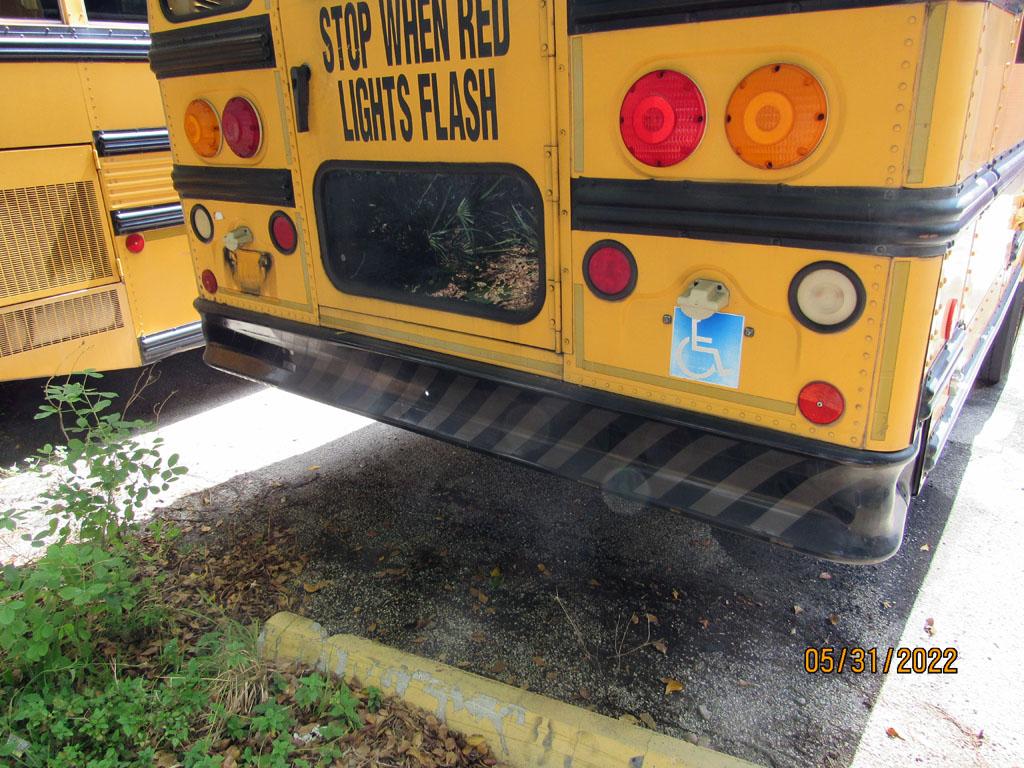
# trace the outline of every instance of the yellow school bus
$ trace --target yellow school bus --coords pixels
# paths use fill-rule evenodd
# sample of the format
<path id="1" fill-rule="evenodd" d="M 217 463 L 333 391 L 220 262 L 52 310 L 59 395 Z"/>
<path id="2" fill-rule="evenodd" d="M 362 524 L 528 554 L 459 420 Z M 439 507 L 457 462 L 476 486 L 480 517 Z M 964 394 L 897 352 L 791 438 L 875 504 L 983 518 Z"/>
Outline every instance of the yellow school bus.
<path id="1" fill-rule="evenodd" d="M 170 180 L 171 156 L 159 90 L 147 63 L 149 42 L 144 0 L 0 0 L 0 81 L 4 107 L 0 115 L 0 381 L 57 375 L 84 369 L 111 369 L 137 366 L 202 343 L 201 326 L 192 304 L 197 292 L 179 201 Z"/>
<path id="2" fill-rule="evenodd" d="M 1005 375 L 1022 312 L 1020 255 L 1024 222 L 1024 72 L 1020 6 L 993 2 L 626 0 L 221 0 L 150 0 L 153 69 L 161 84 L 172 143 L 174 181 L 185 207 L 210 365 L 454 443 L 500 456 L 820 557 L 849 562 L 879 562 L 899 549 L 909 501 L 933 466 L 975 380 L 995 382 Z"/>

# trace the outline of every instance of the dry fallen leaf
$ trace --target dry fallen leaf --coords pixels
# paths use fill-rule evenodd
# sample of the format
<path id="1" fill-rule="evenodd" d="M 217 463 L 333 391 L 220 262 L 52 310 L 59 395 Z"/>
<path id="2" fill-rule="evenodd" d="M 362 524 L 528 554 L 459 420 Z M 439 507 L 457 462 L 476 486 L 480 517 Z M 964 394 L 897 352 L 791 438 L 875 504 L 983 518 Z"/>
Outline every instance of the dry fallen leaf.
<path id="1" fill-rule="evenodd" d="M 665 684 L 665 694 L 669 695 L 678 693 L 684 690 L 684 684 L 677 680 L 672 678 L 663 678 L 665 677 L 659 679 Z"/>
<path id="2" fill-rule="evenodd" d="M 639 716 L 640 721 L 648 728 L 652 730 L 657 730 L 657 725 L 651 714 L 647 712 L 641 712 Z"/>
<path id="3" fill-rule="evenodd" d="M 593 578 L 589 580 L 589 585 L 593 588 L 601 587 L 600 586 L 600 582 Z"/>
<path id="4" fill-rule="evenodd" d="M 894 739 L 898 739 L 905 740 L 894 727 L 891 726 L 886 728 L 886 733 L 889 738 Z"/>
<path id="5" fill-rule="evenodd" d="M 538 563 L 537 566 L 537 570 L 542 574 L 547 574 L 547 569 L 544 563 Z"/>
<path id="6" fill-rule="evenodd" d="M 645 615 L 646 619 L 649 624 L 653 624 L 657 626 L 660 625 L 659 621 L 657 616 L 651 613 L 646 613 Z"/>
<path id="7" fill-rule="evenodd" d="M 652 645 L 655 649 L 664 655 L 667 655 L 668 649 L 667 643 L 663 640 L 657 640 L 652 643 Z"/>
<path id="8" fill-rule="evenodd" d="M 627 713 L 619 716 L 619 720 L 628 724 L 639 727 L 641 722 L 634 716 L 631 714 Z"/>
<path id="9" fill-rule="evenodd" d="M 486 641 L 487 637 L 485 633 L 481 631 L 475 631 L 470 635 L 471 641 L 481 643 Z"/>
<path id="10" fill-rule="evenodd" d="M 317 471 L 317 470 L 321 469 L 321 465 L 312 465 L 308 467 L 308 471 L 313 472 Z"/>
<path id="11" fill-rule="evenodd" d="M 709 619 L 705 617 L 703 617 L 698 620 L 698 624 L 705 630 L 709 629 L 711 623 Z"/>
<path id="12" fill-rule="evenodd" d="M 797 604 L 795 604 L 792 609 L 794 614 L 798 615 L 802 613 L 804 609 L 803 609 L 801 605 Z"/>
<path id="13" fill-rule="evenodd" d="M 743 688 L 747 688 L 752 686 L 752 683 L 750 681 L 743 679 L 738 679 L 737 682 L 738 685 Z"/>
<path id="14" fill-rule="evenodd" d="M 304 583 L 303 586 L 305 592 L 311 594 L 316 593 L 330 586 L 331 582 L 326 580 L 313 583 Z"/>
<path id="15" fill-rule="evenodd" d="M 927 552 L 931 550 L 930 544 L 926 543 L 920 547 L 920 551 L 924 551 Z"/>
<path id="16" fill-rule="evenodd" d="M 533 656 L 532 659 L 533 664 L 538 667 L 543 667 L 546 665 L 546 661 L 543 656 Z"/>
<path id="17" fill-rule="evenodd" d="M 633 613 L 630 619 L 630 623 L 634 625 L 638 625 L 640 620 L 639 617 L 636 613 Z"/>
<path id="18" fill-rule="evenodd" d="M 491 578 L 499 578 L 503 575 L 500 567 L 496 566 L 491 570 L 490 575 Z"/>
<path id="19" fill-rule="evenodd" d="M 672 596 L 674 601 L 678 601 L 680 598 L 680 593 L 677 589 L 673 589 L 672 592 Z"/>
<path id="20" fill-rule="evenodd" d="M 883 600 L 881 604 L 883 608 L 884 608 L 888 609 L 893 607 L 893 603 L 891 601 L 887 600 Z"/>
<path id="21" fill-rule="evenodd" d="M 490 671 L 494 674 L 499 674 L 503 672 L 507 669 L 507 665 L 504 661 L 498 660 L 491 666 Z"/>
<path id="22" fill-rule="evenodd" d="M 828 618 L 829 623 L 834 626 L 838 624 L 840 617 L 837 613 L 832 613 Z"/>
<path id="23" fill-rule="evenodd" d="M 930 636 L 934 636 L 935 632 L 934 627 L 934 618 L 927 618 L 924 625 L 924 629 L 926 633 Z"/>

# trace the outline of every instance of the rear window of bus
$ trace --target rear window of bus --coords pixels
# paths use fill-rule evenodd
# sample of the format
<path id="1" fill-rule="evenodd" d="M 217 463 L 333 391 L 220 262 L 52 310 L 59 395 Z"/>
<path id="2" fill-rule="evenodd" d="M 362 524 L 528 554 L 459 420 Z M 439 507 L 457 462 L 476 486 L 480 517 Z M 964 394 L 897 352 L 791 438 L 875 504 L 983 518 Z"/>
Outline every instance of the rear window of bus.
<path id="1" fill-rule="evenodd" d="M 510 165 L 352 164 L 330 163 L 320 170 L 316 184 L 317 210 L 325 268 L 335 286 L 343 292 L 521 324 L 535 317 L 545 302 L 543 204 L 538 187 L 526 173 Z"/>

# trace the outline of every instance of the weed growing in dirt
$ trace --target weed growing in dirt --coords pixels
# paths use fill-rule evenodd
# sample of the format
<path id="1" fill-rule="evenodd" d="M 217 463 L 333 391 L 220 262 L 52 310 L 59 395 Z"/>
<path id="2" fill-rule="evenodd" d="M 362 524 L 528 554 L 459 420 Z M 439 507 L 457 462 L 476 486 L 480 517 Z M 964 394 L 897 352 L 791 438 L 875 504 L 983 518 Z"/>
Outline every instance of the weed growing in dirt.
<path id="1" fill-rule="evenodd" d="M 56 481 L 41 497 L 40 504 L 31 511 L 45 513 L 48 525 L 34 534 L 25 534 L 37 547 L 51 540 L 64 544 L 73 539 L 106 547 L 117 547 L 133 527 L 137 511 L 149 496 L 166 490 L 187 471 L 174 453 L 165 460 L 161 453 L 162 439 L 156 438 L 145 444 L 135 436 L 150 423 L 126 417 L 128 410 L 154 378 L 148 372 L 141 377 L 123 409 L 118 411 L 111 408 L 118 393 L 103 391 L 94 385 L 103 375 L 95 371 L 87 371 L 59 383 L 47 382 L 44 401 L 35 419 L 56 418 L 67 442 L 62 446 L 45 445 L 30 464 L 30 469 Z M 8 512 L 0 515 L 0 528 L 13 529 L 26 512 Z"/>
<path id="2" fill-rule="evenodd" d="M 50 524 L 31 540 L 47 551 L 32 565 L 2 567 L 0 580 L 0 764 L 30 768 L 276 768 L 355 765 L 464 766 L 495 765 L 485 749 L 456 739 L 443 725 L 404 710 L 388 713 L 380 690 L 354 691 L 338 679 L 271 668 L 257 654 L 257 630 L 228 620 L 216 602 L 205 602 L 202 613 L 183 604 L 180 590 L 159 567 L 180 533 L 168 523 L 152 523 L 145 538 L 136 537 L 135 512 L 150 495 L 165 490 L 185 471 L 174 456 L 163 460 L 159 439 L 143 444 L 136 433 L 147 424 L 110 410 L 116 395 L 89 386 L 101 375 L 90 372 L 59 385 L 48 385 L 39 418 L 58 417 L 68 444 L 43 448 L 34 469 L 51 473 L 57 484 L 43 495 L 40 509 L 48 512 Z M 14 528 L 18 514 L 0 515 L 1 526 Z M 150 379 L 143 377 L 129 401 L 137 397 Z M 395 729 L 411 729 L 401 740 L 394 738 Z"/>

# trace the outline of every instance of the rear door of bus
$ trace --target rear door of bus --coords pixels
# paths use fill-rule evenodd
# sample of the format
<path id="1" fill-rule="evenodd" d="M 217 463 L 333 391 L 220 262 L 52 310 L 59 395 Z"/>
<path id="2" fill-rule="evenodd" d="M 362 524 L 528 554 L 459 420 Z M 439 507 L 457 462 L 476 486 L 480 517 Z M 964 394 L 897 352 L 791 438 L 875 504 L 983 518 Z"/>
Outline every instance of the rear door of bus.
<path id="1" fill-rule="evenodd" d="M 310 236 L 323 258 L 314 266 L 322 323 L 394 337 L 399 331 L 418 339 L 441 336 L 474 345 L 555 350 L 558 340 L 555 150 L 552 97 L 553 63 L 551 3 L 514 3 L 510 0 L 362 0 L 334 4 L 284 0 L 281 5 L 286 61 L 292 76 L 303 193 L 316 215 Z"/>

